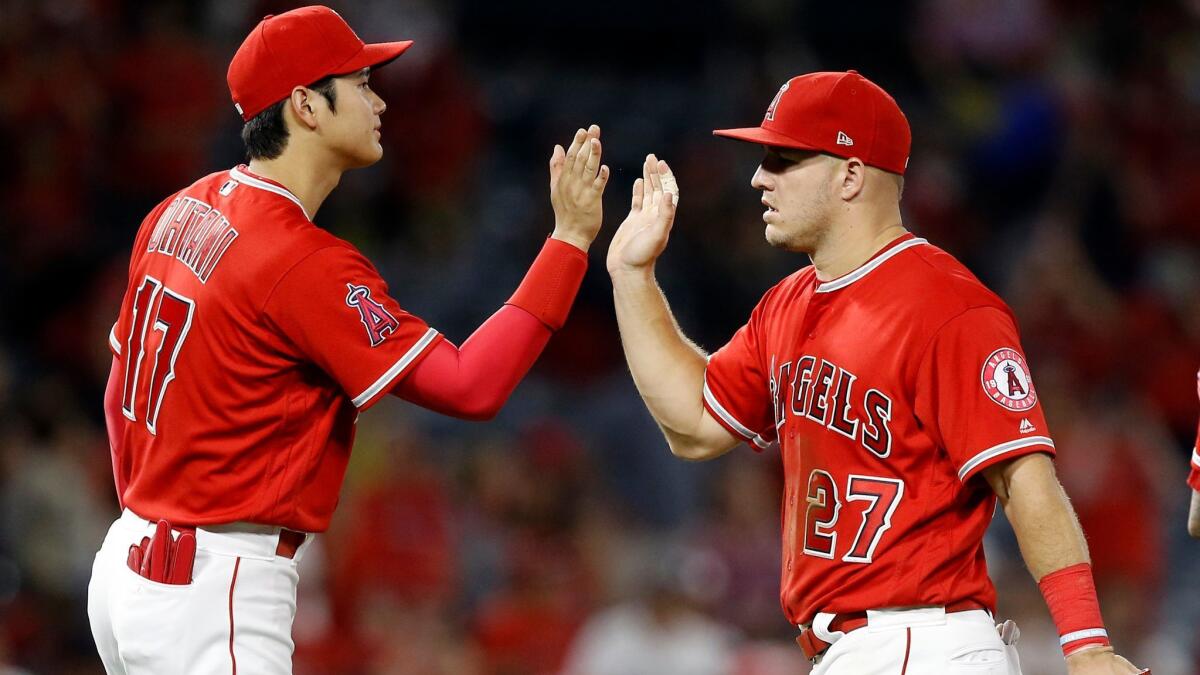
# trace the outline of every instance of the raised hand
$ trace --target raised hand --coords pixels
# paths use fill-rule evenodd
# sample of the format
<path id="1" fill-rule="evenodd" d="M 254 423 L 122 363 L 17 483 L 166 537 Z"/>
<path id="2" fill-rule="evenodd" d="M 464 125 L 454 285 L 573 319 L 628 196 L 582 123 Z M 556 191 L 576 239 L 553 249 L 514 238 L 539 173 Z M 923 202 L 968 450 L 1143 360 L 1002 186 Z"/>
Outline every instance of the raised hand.
<path id="1" fill-rule="evenodd" d="M 556 222 L 552 237 L 572 244 L 586 252 L 599 232 L 602 222 L 602 196 L 609 177 L 609 167 L 600 163 L 601 153 L 600 128 L 593 124 L 588 130 L 578 129 L 569 148 L 564 151 L 561 145 L 555 145 L 549 164 L 550 172 L 550 194 Z"/>
<path id="2" fill-rule="evenodd" d="M 615 234 L 608 252 L 607 265 L 610 274 L 641 270 L 652 266 L 665 248 L 674 219 L 679 193 L 674 176 L 666 162 L 657 159 L 653 153 L 646 157 L 643 167 L 643 176 L 633 184 L 631 210 Z"/>

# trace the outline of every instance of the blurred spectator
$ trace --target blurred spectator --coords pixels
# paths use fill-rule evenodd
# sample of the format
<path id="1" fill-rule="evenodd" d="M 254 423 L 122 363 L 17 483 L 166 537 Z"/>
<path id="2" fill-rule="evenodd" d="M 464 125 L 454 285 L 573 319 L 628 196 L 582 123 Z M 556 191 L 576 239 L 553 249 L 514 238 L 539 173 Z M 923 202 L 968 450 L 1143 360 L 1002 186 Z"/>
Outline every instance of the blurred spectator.
<path id="1" fill-rule="evenodd" d="M 685 675 L 731 675 L 734 671 L 734 658 L 738 637 L 734 629 L 705 615 L 697 609 L 697 602 L 703 595 L 708 579 L 702 577 L 706 563 L 695 558 L 696 552 L 661 547 L 647 551 L 650 557 L 643 562 L 648 569 L 641 592 L 635 599 L 600 611 L 592 616 L 580 631 L 563 670 L 563 675 L 655 675 L 666 673 Z"/>

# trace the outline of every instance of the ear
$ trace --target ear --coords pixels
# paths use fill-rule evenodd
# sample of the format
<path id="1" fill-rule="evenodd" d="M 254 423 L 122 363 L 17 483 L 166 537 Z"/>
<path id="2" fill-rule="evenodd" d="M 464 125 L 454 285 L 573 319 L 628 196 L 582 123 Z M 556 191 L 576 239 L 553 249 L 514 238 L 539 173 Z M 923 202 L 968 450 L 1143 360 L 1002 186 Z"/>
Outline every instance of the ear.
<path id="1" fill-rule="evenodd" d="M 858 157 L 851 157 L 843 162 L 838 189 L 838 195 L 844 201 L 850 201 L 857 197 L 864 189 L 867 176 L 867 166 Z"/>
<path id="2" fill-rule="evenodd" d="M 293 89 L 289 98 L 288 106 L 298 123 L 309 130 L 315 129 L 317 125 L 317 118 L 314 106 L 316 94 L 305 87 L 299 86 Z"/>

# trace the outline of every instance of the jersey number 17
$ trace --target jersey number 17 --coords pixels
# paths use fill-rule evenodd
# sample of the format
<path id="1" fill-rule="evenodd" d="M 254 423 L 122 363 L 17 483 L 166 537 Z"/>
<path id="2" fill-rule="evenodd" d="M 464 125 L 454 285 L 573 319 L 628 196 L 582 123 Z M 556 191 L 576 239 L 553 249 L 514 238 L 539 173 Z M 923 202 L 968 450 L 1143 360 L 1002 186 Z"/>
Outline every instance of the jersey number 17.
<path id="1" fill-rule="evenodd" d="M 147 275 L 137 290 L 132 309 L 129 335 L 125 338 L 124 353 L 124 376 L 122 402 L 123 413 L 129 419 L 136 422 L 141 414 L 149 431 L 156 435 L 158 417 L 167 388 L 175 376 L 175 361 L 190 329 L 196 302 L 165 287 L 159 280 Z M 145 364 L 146 350 L 156 332 L 161 334 L 149 362 Z M 149 368 L 149 376 L 143 378 L 142 369 L 144 365 Z"/>

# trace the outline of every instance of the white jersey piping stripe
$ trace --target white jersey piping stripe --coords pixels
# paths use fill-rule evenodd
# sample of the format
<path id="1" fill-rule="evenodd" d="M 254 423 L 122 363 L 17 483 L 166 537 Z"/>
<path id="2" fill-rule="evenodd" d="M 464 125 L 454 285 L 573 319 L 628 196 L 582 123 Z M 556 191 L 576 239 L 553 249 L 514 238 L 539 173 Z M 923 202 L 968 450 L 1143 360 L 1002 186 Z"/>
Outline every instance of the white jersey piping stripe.
<path id="1" fill-rule="evenodd" d="M 957 475 L 961 481 L 979 465 L 996 457 L 1013 451 L 1033 446 L 1047 446 L 1051 448 L 1055 447 L 1051 438 L 1043 436 L 1038 436 L 1006 442 L 989 448 L 975 455 L 961 467 Z"/>
<path id="2" fill-rule="evenodd" d="M 277 194 L 286 198 L 295 203 L 301 210 L 305 217 L 311 220 L 303 205 L 295 195 L 289 191 L 241 172 L 235 167 L 229 171 L 231 177 L 237 181 L 246 183 L 248 185 Z"/>
<path id="3" fill-rule="evenodd" d="M 116 324 L 110 329 L 109 340 L 109 344 L 116 355 L 121 356 L 121 346 L 115 334 Z"/>
<path id="4" fill-rule="evenodd" d="M 840 278 L 818 285 L 815 292 L 822 293 L 838 290 L 847 286 L 861 279 L 895 255 L 909 248 L 929 243 L 924 238 L 915 238 L 896 246 L 858 269 Z"/>
<path id="5" fill-rule="evenodd" d="M 1191 458 L 1192 465 L 1198 469 L 1200 469 L 1200 446 L 1194 448 Z"/>
<path id="6" fill-rule="evenodd" d="M 769 442 L 759 435 L 754 432 L 731 415 L 717 400 L 706 382 L 705 381 L 703 389 L 704 398 L 718 415 L 724 421 L 738 433 L 743 436 L 745 440 L 752 442 L 757 446 L 761 448 L 765 448 L 769 446 Z"/>
<path id="7" fill-rule="evenodd" d="M 359 395 L 353 398 L 352 402 L 356 407 L 360 407 L 375 396 L 386 387 L 400 374 L 431 344 L 438 333 L 435 329 L 429 328 L 426 332 L 409 350 L 378 379 Z"/>
<path id="8" fill-rule="evenodd" d="M 1060 646 L 1064 646 L 1071 642 L 1080 640 L 1100 637 L 1107 638 L 1108 636 L 1107 631 L 1102 628 L 1094 628 L 1071 632 L 1060 637 Z"/>

